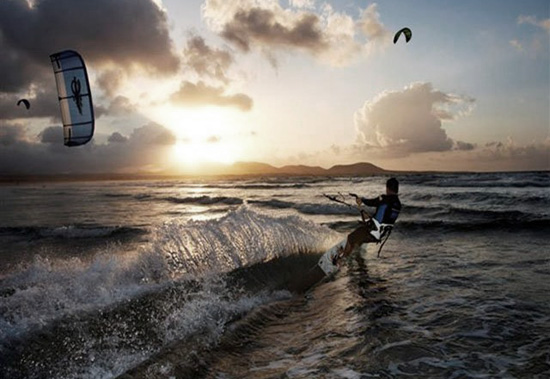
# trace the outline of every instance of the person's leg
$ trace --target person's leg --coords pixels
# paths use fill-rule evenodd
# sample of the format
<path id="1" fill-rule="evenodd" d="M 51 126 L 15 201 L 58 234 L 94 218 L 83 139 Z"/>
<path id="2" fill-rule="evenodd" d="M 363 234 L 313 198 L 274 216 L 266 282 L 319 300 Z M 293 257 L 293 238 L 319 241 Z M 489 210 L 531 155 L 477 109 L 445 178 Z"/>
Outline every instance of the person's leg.
<path id="1" fill-rule="evenodd" d="M 376 240 L 370 233 L 370 228 L 366 225 L 363 224 L 348 235 L 346 244 L 343 250 L 343 256 L 347 256 L 357 247 L 364 243 L 371 242 L 376 242 Z"/>

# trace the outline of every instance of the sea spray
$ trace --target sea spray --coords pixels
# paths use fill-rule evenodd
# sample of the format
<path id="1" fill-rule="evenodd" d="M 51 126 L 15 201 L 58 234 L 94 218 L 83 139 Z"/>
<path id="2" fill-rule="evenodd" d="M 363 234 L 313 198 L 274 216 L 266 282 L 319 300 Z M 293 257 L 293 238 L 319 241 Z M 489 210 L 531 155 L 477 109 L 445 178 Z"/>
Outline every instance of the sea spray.
<path id="1" fill-rule="evenodd" d="M 81 377 L 111 376 L 120 374 L 175 341 L 191 337 L 198 349 L 216 344 L 226 324 L 262 304 L 290 296 L 288 292 L 264 290 L 250 293 L 228 285 L 223 274 L 242 267 L 304 252 L 320 252 L 338 237 L 338 233 L 297 216 L 276 217 L 260 213 L 244 205 L 217 219 L 194 221 L 172 221 L 152 228 L 150 242 L 136 251 L 120 251 L 119 244 L 113 244 L 92 259 L 53 259 L 39 256 L 31 263 L 11 273 L 0 284 L 5 296 L 0 298 L 0 347 L 3 357 L 0 361 L 0 371 L 9 373 L 13 377 L 38 377 L 44 372 L 51 372 L 54 376 Z M 45 354 L 44 345 L 50 346 Z"/>

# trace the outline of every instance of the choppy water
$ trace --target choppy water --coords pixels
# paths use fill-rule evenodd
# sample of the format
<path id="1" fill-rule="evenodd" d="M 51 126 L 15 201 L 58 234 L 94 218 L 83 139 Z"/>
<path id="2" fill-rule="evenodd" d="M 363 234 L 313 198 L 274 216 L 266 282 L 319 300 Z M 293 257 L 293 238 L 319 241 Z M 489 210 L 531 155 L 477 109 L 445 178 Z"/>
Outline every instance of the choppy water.
<path id="1" fill-rule="evenodd" d="M 404 207 L 393 234 L 378 259 L 374 245 L 348 260 L 337 276 L 316 286 L 305 294 L 294 293 L 290 285 L 314 264 L 322 252 L 356 226 L 357 216 L 352 209 L 327 201 L 322 193 L 353 192 L 374 197 L 383 191 L 386 178 L 269 178 L 227 181 L 203 181 L 48 183 L 0 186 L 0 377 L 18 378 L 205 377 L 219 378 L 298 377 L 363 378 L 374 377 L 550 377 L 550 173 L 493 174 L 401 175 L 401 199 Z"/>

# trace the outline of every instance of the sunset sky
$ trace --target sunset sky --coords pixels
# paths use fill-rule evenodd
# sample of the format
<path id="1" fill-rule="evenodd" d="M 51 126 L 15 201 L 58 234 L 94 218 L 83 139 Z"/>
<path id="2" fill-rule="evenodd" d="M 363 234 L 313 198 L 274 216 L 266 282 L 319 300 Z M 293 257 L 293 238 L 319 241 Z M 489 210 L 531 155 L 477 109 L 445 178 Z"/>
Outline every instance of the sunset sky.
<path id="1" fill-rule="evenodd" d="M 298 164 L 328 166 L 368 161 L 390 170 L 550 170 L 550 3 L 546 0 L 385 1 L 228 0 L 0 0 L 0 174 L 107 172 L 196 172 L 204 162 L 224 163 L 252 161 L 276 165 Z M 83 147 L 64 147 L 56 88 L 49 55 L 67 49 L 77 50 L 87 62 L 96 114 L 96 132 L 92 141 Z M 406 26 L 413 31 L 411 42 L 391 42 L 396 31 Z M 29 98 L 31 109 L 15 105 L 20 98 Z"/>

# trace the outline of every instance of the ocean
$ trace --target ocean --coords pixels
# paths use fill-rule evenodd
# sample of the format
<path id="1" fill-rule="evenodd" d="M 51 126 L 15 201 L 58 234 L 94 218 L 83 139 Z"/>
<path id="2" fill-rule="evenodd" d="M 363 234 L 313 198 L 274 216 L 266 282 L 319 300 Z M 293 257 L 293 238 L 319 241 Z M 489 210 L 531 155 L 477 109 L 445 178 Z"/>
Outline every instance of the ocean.
<path id="1" fill-rule="evenodd" d="M 359 224 L 357 210 L 329 201 L 322 195 L 353 192 L 372 198 L 384 192 L 386 177 L 281 177 L 273 178 L 19 183 L 0 185 L 0 378 L 391 378 L 395 377 L 478 378 L 550 378 L 550 172 L 525 173 L 398 174 L 403 209 L 392 234 L 378 258 L 378 245 L 367 245 L 344 262 L 340 271 L 304 292 L 294 291 L 290 284 L 300 280 L 324 252 Z"/>

